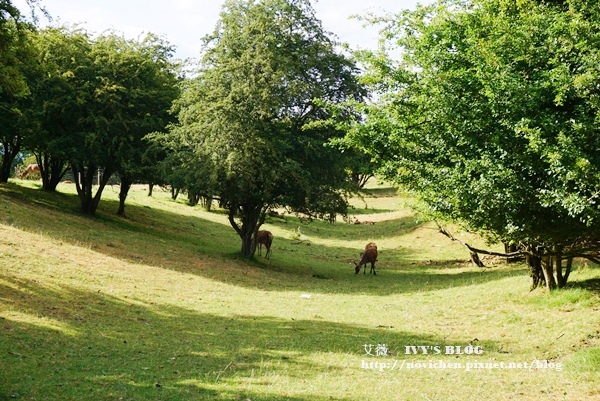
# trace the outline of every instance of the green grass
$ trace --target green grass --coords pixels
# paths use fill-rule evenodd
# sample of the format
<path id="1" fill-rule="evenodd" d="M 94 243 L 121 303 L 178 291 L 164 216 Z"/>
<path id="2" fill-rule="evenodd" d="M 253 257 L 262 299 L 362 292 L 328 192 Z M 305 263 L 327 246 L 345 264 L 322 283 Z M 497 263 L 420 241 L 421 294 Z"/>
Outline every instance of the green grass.
<path id="1" fill-rule="evenodd" d="M 240 241 L 220 210 L 209 213 L 172 200 L 160 190 L 150 199 L 142 187 L 132 189 L 124 219 L 116 216 L 118 187 L 106 189 L 96 219 L 79 215 L 79 202 L 72 188 L 61 183 L 58 194 L 45 194 L 34 181 L 17 181 L 0 188 L 0 400 L 382 400 L 596 400 L 600 395 L 598 375 L 600 270 L 578 264 L 566 289 L 549 294 L 542 290 L 530 292 L 525 266 L 500 264 L 481 269 L 468 264 L 465 250 L 437 232 L 433 224 L 420 221 L 390 188 L 371 187 L 363 199 L 354 199 L 352 214 L 361 220 L 375 221 L 373 226 L 321 222 L 301 223 L 297 217 L 269 218 L 265 227 L 275 234 L 271 260 L 239 258 Z M 530 363 L 535 360 L 549 361 L 562 369 L 437 369 L 432 367 L 399 370 L 400 363 Z M 378 275 L 355 275 L 351 263 L 370 240 L 379 245 Z M 405 355 L 406 346 L 467 346 L 482 346 L 482 355 Z M 388 357 L 367 356 L 364 345 L 386 344 Z M 362 369 L 363 362 L 395 363 L 396 369 Z M 460 238 L 481 245 L 480 239 L 462 232 Z"/>

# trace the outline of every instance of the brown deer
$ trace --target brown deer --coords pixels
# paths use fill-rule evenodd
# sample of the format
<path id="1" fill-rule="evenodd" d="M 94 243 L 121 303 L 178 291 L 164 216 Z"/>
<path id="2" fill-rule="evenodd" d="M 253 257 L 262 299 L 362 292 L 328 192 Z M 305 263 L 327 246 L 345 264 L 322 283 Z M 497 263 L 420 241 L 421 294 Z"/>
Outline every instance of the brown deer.
<path id="1" fill-rule="evenodd" d="M 354 260 L 355 268 L 355 274 L 359 274 L 362 266 L 364 266 L 364 274 L 366 274 L 366 267 L 367 263 L 371 264 L 370 274 L 372 273 L 376 275 L 375 267 L 375 263 L 377 260 L 378 253 L 376 243 L 371 242 L 366 245 L 364 253 L 361 253 L 361 259 L 358 263 Z"/>
<path id="2" fill-rule="evenodd" d="M 18 176 L 19 179 L 23 179 L 24 178 L 30 174 L 39 173 L 40 171 L 38 164 L 29 164 L 25 169 L 25 170 L 21 172 Z"/>
<path id="3" fill-rule="evenodd" d="M 259 230 L 256 237 L 258 245 L 258 250 L 259 256 L 261 255 L 262 245 L 265 245 L 266 249 L 265 259 L 270 259 L 271 247 L 274 235 L 272 233 L 268 231 L 264 230 Z"/>

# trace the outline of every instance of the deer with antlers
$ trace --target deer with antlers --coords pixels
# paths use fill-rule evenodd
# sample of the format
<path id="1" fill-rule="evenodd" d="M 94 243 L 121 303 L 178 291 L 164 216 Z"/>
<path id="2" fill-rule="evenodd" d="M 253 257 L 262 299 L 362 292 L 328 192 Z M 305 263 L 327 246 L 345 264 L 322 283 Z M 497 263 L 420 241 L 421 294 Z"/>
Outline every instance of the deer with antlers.
<path id="1" fill-rule="evenodd" d="M 259 256 L 261 255 L 262 245 L 265 245 L 266 251 L 265 258 L 268 259 L 270 258 L 271 248 L 272 242 L 274 237 L 272 233 L 268 231 L 264 230 L 259 230 L 256 237 L 258 245 L 258 250 Z"/>
<path id="2" fill-rule="evenodd" d="M 377 260 L 378 253 L 376 244 L 370 241 L 365 247 L 364 253 L 361 253 L 361 259 L 358 263 L 354 260 L 355 268 L 355 274 L 359 274 L 360 270 L 364 266 L 364 274 L 366 274 L 366 267 L 367 263 L 371 264 L 370 274 L 372 273 L 376 275 L 375 267 L 375 263 Z"/>

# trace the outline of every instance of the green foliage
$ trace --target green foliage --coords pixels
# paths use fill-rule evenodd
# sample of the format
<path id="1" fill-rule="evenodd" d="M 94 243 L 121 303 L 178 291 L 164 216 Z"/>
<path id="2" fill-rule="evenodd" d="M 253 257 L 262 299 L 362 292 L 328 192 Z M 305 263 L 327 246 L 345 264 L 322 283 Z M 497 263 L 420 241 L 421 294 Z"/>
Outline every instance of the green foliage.
<path id="1" fill-rule="evenodd" d="M 274 205 L 288 206 L 296 210 L 323 216 L 333 213 L 345 213 L 346 205 L 342 192 L 347 185 L 346 172 L 347 160 L 334 148 L 323 146 L 330 138 L 343 136 L 343 132 L 330 126 L 313 123 L 329 119 L 329 113 L 316 99 L 336 103 L 364 95 L 356 79 L 356 69 L 352 62 L 336 51 L 335 44 L 323 30 L 308 1 L 266 0 L 262 1 L 226 1 L 214 33 L 205 38 L 205 50 L 197 77 L 188 82 L 175 108 L 180 121 L 162 141 L 172 145 L 174 156 L 189 173 L 187 182 L 194 191 L 206 196 L 215 196 L 229 212 L 231 223 L 243 240 L 242 254 L 253 256 L 252 237 L 262 222 L 266 210 Z"/>
<path id="2" fill-rule="evenodd" d="M 25 147 L 35 153 L 41 169 L 43 188 L 48 191 L 54 191 L 68 167 L 68 161 L 78 148 L 76 139 L 81 129 L 81 120 L 85 113 L 85 106 L 90 100 L 90 91 L 92 86 L 91 61 L 89 57 L 91 49 L 91 39 L 87 33 L 80 29 L 69 29 L 65 27 L 52 27 L 37 32 L 32 38 L 36 53 L 36 68 L 27 74 L 32 93 L 32 101 L 27 116 L 37 128 L 25 136 Z"/>
<path id="3" fill-rule="evenodd" d="M 27 122 L 23 117 L 23 110 L 26 99 L 30 92 L 25 75 L 27 70 L 32 67 L 33 55 L 28 39 L 28 33 L 33 29 L 32 25 L 26 22 L 17 8 L 9 0 L 1 0 L 0 5 L 0 183 L 7 181 L 12 171 L 13 161 L 21 149 L 23 140 L 21 132 L 27 128 Z"/>
<path id="4" fill-rule="evenodd" d="M 126 193 L 132 182 L 147 177 L 151 169 L 144 169 L 144 161 L 152 162 L 147 143 L 143 138 L 151 132 L 163 130 L 172 118 L 168 112 L 172 102 L 178 96 L 176 67 L 170 60 L 173 48 L 161 37 L 149 34 L 139 40 L 128 40 L 110 31 L 93 39 L 83 30 L 57 27 L 44 29 L 32 38 L 36 46 L 37 64 L 29 76 L 33 100 L 29 113 L 30 120 L 36 124 L 37 129 L 27 136 L 26 146 L 37 154 L 44 179 L 44 189 L 54 190 L 64 172 L 67 161 L 71 166 L 84 213 L 94 214 L 105 184 L 113 173 L 118 172 L 125 186 L 119 212 L 123 213 Z M 93 194 L 93 178 L 99 169 L 103 171 L 98 190 Z"/>
<path id="5" fill-rule="evenodd" d="M 402 58 L 396 62 L 382 54 L 371 54 L 365 61 L 371 66 L 366 80 L 382 93 L 378 104 L 365 110 L 366 123 L 356 125 L 349 141 L 370 151 L 373 157 L 383 162 L 382 174 L 415 192 L 435 219 L 461 222 L 468 229 L 483 233 L 490 241 L 520 244 L 528 251 L 537 254 L 584 255 L 594 257 L 600 236 L 600 137 L 597 120 L 600 110 L 599 94 L 596 87 L 600 74 L 597 61 L 600 38 L 600 15 L 597 10 L 577 1 L 566 2 L 563 6 L 527 1 L 517 3 L 491 0 L 444 1 L 390 18 L 385 33 L 389 44 L 402 48 Z"/>

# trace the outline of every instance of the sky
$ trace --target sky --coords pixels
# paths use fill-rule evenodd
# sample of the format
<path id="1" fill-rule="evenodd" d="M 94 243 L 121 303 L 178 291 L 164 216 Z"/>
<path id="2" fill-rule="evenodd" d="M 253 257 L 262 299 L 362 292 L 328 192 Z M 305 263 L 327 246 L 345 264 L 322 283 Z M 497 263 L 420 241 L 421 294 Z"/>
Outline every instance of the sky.
<path id="1" fill-rule="evenodd" d="M 176 47 L 176 58 L 199 57 L 201 49 L 201 38 L 212 32 L 218 19 L 223 1 L 218 0 L 40 0 L 52 17 L 54 24 L 81 24 L 89 33 L 100 33 L 108 29 L 113 29 L 124 34 L 127 38 L 136 38 L 146 32 L 164 35 L 169 42 Z M 324 29 L 335 34 L 340 42 L 347 43 L 353 48 L 373 49 L 377 46 L 378 27 L 363 28 L 363 22 L 348 18 L 354 14 L 363 15 L 369 11 L 378 15 L 390 12 L 395 13 L 408 8 L 414 8 L 418 0 L 312 0 L 317 18 L 322 21 Z M 24 14 L 28 9 L 24 0 L 12 0 Z M 40 23 L 44 25 L 49 23 L 44 17 L 40 17 Z"/>

